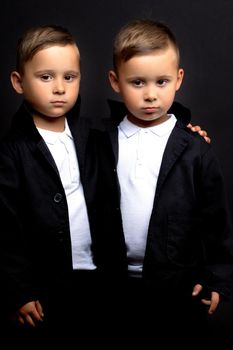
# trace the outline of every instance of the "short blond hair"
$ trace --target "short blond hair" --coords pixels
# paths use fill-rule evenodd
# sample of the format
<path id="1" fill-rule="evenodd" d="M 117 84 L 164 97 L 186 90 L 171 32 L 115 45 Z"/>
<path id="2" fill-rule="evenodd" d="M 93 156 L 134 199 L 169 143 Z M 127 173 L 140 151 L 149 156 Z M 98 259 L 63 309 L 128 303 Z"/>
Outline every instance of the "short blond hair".
<path id="1" fill-rule="evenodd" d="M 22 35 L 19 39 L 17 45 L 16 64 L 16 68 L 19 73 L 23 74 L 24 68 L 25 63 L 31 60 L 37 52 L 45 48 L 57 45 L 64 46 L 68 44 L 76 45 L 76 41 L 72 35 L 67 29 L 57 25 L 44 25 L 31 28 Z"/>
<path id="2" fill-rule="evenodd" d="M 177 63 L 179 67 L 180 56 L 179 49 L 176 38 L 169 28 L 164 24 L 160 22 L 144 19 L 140 20 L 135 20 L 130 22 L 121 28 L 116 36 L 114 41 L 113 52 L 113 62 L 114 68 L 116 72 L 121 62 L 126 62 L 131 58 L 138 55 L 142 55 L 149 52 L 157 50 L 166 49 L 169 45 L 173 46 L 177 54 Z"/>

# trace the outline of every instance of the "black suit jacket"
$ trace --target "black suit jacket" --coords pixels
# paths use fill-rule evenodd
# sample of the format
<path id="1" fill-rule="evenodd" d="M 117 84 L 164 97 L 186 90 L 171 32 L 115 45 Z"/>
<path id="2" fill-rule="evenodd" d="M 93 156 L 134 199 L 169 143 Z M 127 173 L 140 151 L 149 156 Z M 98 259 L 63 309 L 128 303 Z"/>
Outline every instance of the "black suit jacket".
<path id="1" fill-rule="evenodd" d="M 60 287 L 68 282 L 72 267 L 71 243 L 67 202 L 64 190 L 56 165 L 46 144 L 37 130 L 32 118 L 30 107 L 24 102 L 13 119 L 10 131 L 0 143 L 0 211 L 1 223 L 0 246 L 0 273 L 2 301 L 7 310 L 16 309 L 28 302 L 46 297 L 49 293 L 50 288 L 59 291 Z M 79 118 L 79 113 L 80 101 L 67 116 L 68 123 L 73 136 L 77 153 L 81 179 L 83 186 L 91 229 L 93 225 L 93 208 L 94 188 L 91 180 L 95 178 L 94 166 L 90 178 L 85 171 L 86 140 L 89 132 L 89 121 Z"/>
<path id="2" fill-rule="evenodd" d="M 204 141 L 199 135 L 190 131 L 182 122 L 178 121 L 169 138 L 163 157 L 156 190 L 154 197 L 154 203 L 149 225 L 146 250 L 143 268 L 143 276 L 145 281 L 163 293 L 170 292 L 190 291 L 197 282 L 203 284 L 207 290 L 214 290 L 229 298 L 232 283 L 233 261 L 233 234 L 222 173 L 217 159 L 211 146 Z M 126 250 L 120 212 L 120 187 L 117 176 L 118 146 L 118 136 L 117 123 L 109 125 L 109 131 L 101 133 L 97 131 L 93 133 L 91 142 L 95 144 L 95 157 L 98 161 L 99 182 L 98 180 L 99 193 L 97 209 L 100 227 L 102 224 L 102 241 L 110 241 L 109 237 L 114 236 L 118 242 L 117 249 L 121 246 L 122 250 L 117 252 L 114 245 L 108 245 L 113 257 L 111 267 L 117 270 L 117 266 L 126 266 Z"/>

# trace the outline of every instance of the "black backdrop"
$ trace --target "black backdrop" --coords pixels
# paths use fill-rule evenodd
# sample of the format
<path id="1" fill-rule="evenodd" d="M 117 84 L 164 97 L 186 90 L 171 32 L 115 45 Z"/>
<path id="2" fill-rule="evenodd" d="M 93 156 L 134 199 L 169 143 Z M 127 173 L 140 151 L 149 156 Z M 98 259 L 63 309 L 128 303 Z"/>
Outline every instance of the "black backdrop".
<path id="1" fill-rule="evenodd" d="M 21 100 L 13 91 L 10 84 L 9 75 L 15 64 L 15 52 L 17 39 L 23 31 L 34 25 L 53 23 L 65 26 L 75 35 L 81 52 L 82 62 L 82 79 L 81 83 L 82 111 L 84 115 L 90 115 L 97 120 L 109 113 L 105 98 L 116 98 L 110 88 L 107 78 L 107 71 L 112 67 L 112 40 L 119 28 L 129 20 L 140 17 L 157 19 L 163 21 L 169 25 L 176 35 L 181 48 L 182 64 L 185 70 L 185 77 L 183 85 L 176 99 L 191 109 L 193 123 L 198 124 L 207 130 L 221 162 L 228 192 L 231 212 L 233 211 L 233 162 L 231 152 L 233 145 L 233 122 L 231 113 L 233 108 L 232 83 L 233 75 L 233 0 L 225 0 L 119 0 L 115 1 L 107 0 L 85 0 L 81 1 L 75 0 L 2 0 L 0 14 L 1 51 L 0 58 L 0 94 L 1 108 L 0 121 L 1 125 L 0 134 L 4 132 L 9 123 L 11 117 L 18 107 Z M 221 307 L 211 321 L 214 341 L 218 339 L 222 344 L 226 344 L 229 330 L 229 342 L 233 342 L 233 336 L 230 335 L 231 323 L 233 324 L 233 302 Z"/>

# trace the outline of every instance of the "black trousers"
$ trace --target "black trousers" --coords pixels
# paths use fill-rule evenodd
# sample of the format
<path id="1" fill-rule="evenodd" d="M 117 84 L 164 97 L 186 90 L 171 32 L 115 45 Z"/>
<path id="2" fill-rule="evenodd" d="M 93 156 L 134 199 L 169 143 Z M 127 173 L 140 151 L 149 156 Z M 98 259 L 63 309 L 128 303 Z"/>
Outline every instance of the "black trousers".
<path id="1" fill-rule="evenodd" d="M 8 344 L 6 348 L 10 350 L 21 347 L 25 349 L 40 349 L 46 345 L 51 346 L 52 349 L 59 348 L 72 349 L 77 343 L 77 346 L 85 344 L 87 348 L 92 345 L 97 346 L 102 346 L 106 340 L 106 329 L 105 325 L 107 324 L 104 302 L 106 289 L 104 285 L 104 280 L 97 271 L 73 271 L 71 278 L 67 279 L 67 283 L 58 283 L 55 288 L 50 290 L 47 296 L 41 301 L 44 312 L 44 319 L 36 328 L 26 325 L 20 325 L 4 319 L 1 326 L 1 333 L 3 336 L 0 341 L 4 341 Z"/>
<path id="2" fill-rule="evenodd" d="M 44 321 L 36 328 L 21 326 L 8 327 L 8 331 L 4 332 L 8 346 L 7 349 L 14 349 L 22 345 L 24 349 L 40 348 L 46 344 L 52 348 L 58 348 L 62 346 L 66 349 L 72 349 L 76 343 L 80 348 L 87 347 L 98 347 L 110 349 L 114 346 L 120 348 L 124 346 L 148 349 L 164 349 L 177 347 L 187 350 L 196 349 L 199 345 L 205 346 L 206 335 L 208 335 L 207 314 L 206 308 L 201 304 L 199 299 L 193 300 L 191 294 L 187 296 L 174 295 L 168 291 L 164 294 L 144 284 L 142 280 L 137 278 L 130 278 L 126 281 L 113 283 L 114 278 L 103 277 L 97 271 L 75 271 L 72 275 L 71 282 L 58 286 L 44 302 Z"/>
<path id="3" fill-rule="evenodd" d="M 167 291 L 164 293 L 143 283 L 142 279 L 138 278 L 129 278 L 123 293 L 115 293 L 116 300 L 118 299 L 117 305 L 122 305 L 115 308 L 115 319 L 120 319 L 121 321 L 116 329 L 117 333 L 115 338 L 118 339 L 119 343 L 124 342 L 131 348 L 140 346 L 144 349 L 173 349 L 174 347 L 187 350 L 196 349 L 207 344 L 207 337 L 208 333 L 207 326 L 207 310 L 205 306 L 201 304 L 199 299 L 193 299 L 191 295 L 175 295 L 171 292 Z"/>

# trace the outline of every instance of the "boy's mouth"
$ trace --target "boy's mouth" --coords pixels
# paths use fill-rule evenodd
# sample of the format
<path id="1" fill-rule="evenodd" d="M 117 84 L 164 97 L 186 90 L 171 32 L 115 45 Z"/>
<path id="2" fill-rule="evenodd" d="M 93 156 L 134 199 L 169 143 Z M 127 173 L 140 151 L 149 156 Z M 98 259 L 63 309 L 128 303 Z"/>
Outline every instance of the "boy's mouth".
<path id="1" fill-rule="evenodd" d="M 160 109 L 157 107 L 147 107 L 143 108 L 143 111 L 147 113 L 154 113 L 158 111 Z"/>

